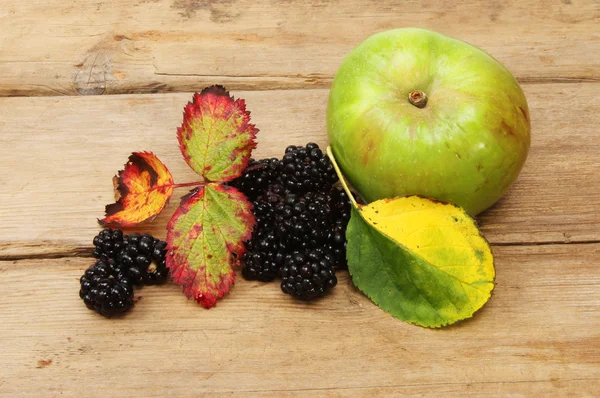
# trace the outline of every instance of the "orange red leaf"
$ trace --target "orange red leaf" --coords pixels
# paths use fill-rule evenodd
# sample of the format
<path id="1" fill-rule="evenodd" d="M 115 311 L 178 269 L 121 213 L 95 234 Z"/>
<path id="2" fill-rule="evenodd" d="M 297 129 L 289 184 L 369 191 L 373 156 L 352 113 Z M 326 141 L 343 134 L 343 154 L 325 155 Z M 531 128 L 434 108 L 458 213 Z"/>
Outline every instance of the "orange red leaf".
<path id="1" fill-rule="evenodd" d="M 113 182 L 115 186 L 115 203 L 105 206 L 106 217 L 98 222 L 104 226 L 126 227 L 135 225 L 157 216 L 164 208 L 173 192 L 174 181 L 167 167 L 151 152 L 134 152 L 130 156 L 123 170 L 119 172 L 117 176 L 113 177 Z"/>

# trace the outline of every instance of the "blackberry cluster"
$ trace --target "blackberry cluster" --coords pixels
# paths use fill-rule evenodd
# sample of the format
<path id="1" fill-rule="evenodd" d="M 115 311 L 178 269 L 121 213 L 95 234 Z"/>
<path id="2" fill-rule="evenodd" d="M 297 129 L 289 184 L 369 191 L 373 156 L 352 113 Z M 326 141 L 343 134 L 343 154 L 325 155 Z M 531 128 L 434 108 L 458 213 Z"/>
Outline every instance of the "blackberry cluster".
<path id="1" fill-rule="evenodd" d="M 125 312 L 133 306 L 133 285 L 151 285 L 165 282 L 168 276 L 168 269 L 166 265 L 166 242 L 154 238 L 148 234 L 140 235 L 136 233 L 129 235 L 124 235 L 122 231 L 106 228 L 93 238 L 94 247 L 93 256 L 99 260 L 87 270 L 80 280 L 80 296 L 88 308 L 108 317 Z"/>
<path id="2" fill-rule="evenodd" d="M 256 222 L 251 239 L 245 243 L 246 251 L 242 259 L 244 264 L 242 275 L 247 279 L 269 282 L 282 277 L 282 291 L 302 299 L 312 299 L 322 295 L 336 284 L 335 268 L 342 269 L 346 267 L 345 249 L 346 245 L 345 232 L 350 215 L 350 203 L 345 192 L 334 186 L 338 179 L 330 160 L 315 143 L 310 143 L 305 146 L 288 146 L 281 161 L 274 159 L 264 159 L 271 167 L 269 175 L 250 170 L 232 183 L 252 200 Z M 289 278 L 299 278 L 295 271 L 291 271 L 291 264 L 301 268 L 307 265 L 317 275 L 315 280 L 305 272 L 306 277 L 297 283 Z"/>

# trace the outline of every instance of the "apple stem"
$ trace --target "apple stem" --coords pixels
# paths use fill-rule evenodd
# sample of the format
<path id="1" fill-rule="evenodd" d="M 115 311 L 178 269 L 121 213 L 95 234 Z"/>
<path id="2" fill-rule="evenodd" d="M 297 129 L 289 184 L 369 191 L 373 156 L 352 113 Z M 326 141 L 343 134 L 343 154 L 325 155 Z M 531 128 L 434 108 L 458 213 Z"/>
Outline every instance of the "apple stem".
<path id="1" fill-rule="evenodd" d="M 331 146 L 328 146 L 326 152 L 331 161 L 334 168 L 339 178 L 343 188 L 347 194 L 352 204 L 356 208 L 358 208 L 358 205 L 350 190 L 340 169 L 337 163 L 332 151 Z"/>
<path id="2" fill-rule="evenodd" d="M 423 92 L 419 90 L 416 90 L 411 92 L 408 97 L 410 103 L 418 108 L 423 108 L 426 106 L 428 99 L 427 95 Z"/>

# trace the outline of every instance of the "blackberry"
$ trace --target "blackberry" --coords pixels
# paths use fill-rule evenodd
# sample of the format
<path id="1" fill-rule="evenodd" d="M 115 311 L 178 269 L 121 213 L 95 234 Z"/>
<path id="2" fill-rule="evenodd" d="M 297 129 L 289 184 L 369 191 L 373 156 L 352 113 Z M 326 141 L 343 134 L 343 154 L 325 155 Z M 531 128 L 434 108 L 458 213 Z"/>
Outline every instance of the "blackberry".
<path id="1" fill-rule="evenodd" d="M 133 307 L 133 288 L 129 279 L 121 264 L 112 259 L 100 259 L 96 263 L 86 270 L 85 274 L 80 279 L 80 290 L 79 295 L 89 310 L 94 310 L 104 316 L 109 317 L 126 312 Z"/>
<path id="2" fill-rule="evenodd" d="M 242 258 L 244 265 L 242 272 L 244 278 L 250 280 L 258 280 L 266 282 L 274 280 L 278 276 L 280 266 L 274 262 L 276 249 L 278 240 L 273 229 L 274 215 L 273 203 L 268 202 L 267 200 L 262 199 L 253 202 L 253 206 L 256 222 L 251 239 L 245 243 L 246 251 Z"/>
<path id="3" fill-rule="evenodd" d="M 327 192 L 338 179 L 332 164 L 329 159 L 315 143 L 308 143 L 306 147 L 300 146 L 288 146 L 281 161 L 282 169 L 278 181 L 282 185 L 286 192 L 298 194 L 313 191 Z"/>
<path id="4" fill-rule="evenodd" d="M 253 212 L 255 216 L 255 222 L 256 226 L 255 231 L 272 228 L 271 227 L 274 221 L 274 203 L 264 199 L 253 201 Z"/>
<path id="5" fill-rule="evenodd" d="M 324 295 L 327 291 L 336 286 L 337 280 L 334 269 L 330 261 L 325 258 L 321 251 L 317 250 L 304 252 L 296 251 L 286 257 L 284 265 L 281 270 L 282 279 L 281 288 L 284 293 L 289 294 L 302 300 L 311 300 Z"/>
<path id="6" fill-rule="evenodd" d="M 329 195 L 331 199 L 330 205 L 335 219 L 347 224 L 350 219 L 351 213 L 351 204 L 347 194 L 344 190 L 336 188 L 332 188 Z"/>
<path id="7" fill-rule="evenodd" d="M 339 220 L 334 223 L 333 229 L 328 233 L 327 242 L 324 246 L 324 250 L 332 256 L 331 260 L 336 269 L 347 269 L 346 251 L 347 243 L 345 235 L 347 222 L 343 222 Z"/>
<path id="8" fill-rule="evenodd" d="M 137 285 L 148 285 L 159 284 L 165 282 L 168 276 L 168 269 L 166 266 L 166 242 L 155 239 L 149 234 L 138 235 L 136 232 L 124 238 L 125 245 L 118 258 L 128 273 L 133 283 Z"/>
<path id="9" fill-rule="evenodd" d="M 109 228 L 105 228 L 93 238 L 93 244 L 95 247 L 93 252 L 93 256 L 99 259 L 116 259 L 124 246 L 124 236 L 122 231 L 117 229 L 113 230 Z"/>
<path id="10" fill-rule="evenodd" d="M 310 192 L 303 196 L 292 194 L 287 194 L 277 205 L 275 209 L 275 228 L 276 232 L 280 238 L 280 247 L 289 253 L 296 249 L 296 250 L 319 246 L 323 243 L 327 233 L 328 221 L 331 211 L 329 203 L 329 197 L 324 194 Z"/>
<path id="11" fill-rule="evenodd" d="M 347 194 L 342 190 L 333 187 L 331 194 L 332 201 L 331 205 L 333 216 L 333 223 L 329 231 L 325 247 L 334 257 L 334 264 L 337 269 L 347 269 L 346 250 L 347 243 L 346 238 L 346 230 L 350 217 L 351 206 Z"/>
<path id="12" fill-rule="evenodd" d="M 251 159 L 241 176 L 231 182 L 230 185 L 233 186 L 242 192 L 251 200 L 253 200 L 264 193 L 268 189 L 269 185 L 275 182 L 279 176 L 282 166 L 281 162 L 276 158 L 257 160 Z"/>
<path id="13" fill-rule="evenodd" d="M 269 251 L 265 252 L 257 251 L 252 252 L 246 252 L 243 257 L 244 265 L 242 272 L 243 277 L 248 280 L 257 280 L 265 282 L 269 282 L 275 280 L 279 275 L 280 264 L 279 266 L 275 261 L 276 253 Z"/>

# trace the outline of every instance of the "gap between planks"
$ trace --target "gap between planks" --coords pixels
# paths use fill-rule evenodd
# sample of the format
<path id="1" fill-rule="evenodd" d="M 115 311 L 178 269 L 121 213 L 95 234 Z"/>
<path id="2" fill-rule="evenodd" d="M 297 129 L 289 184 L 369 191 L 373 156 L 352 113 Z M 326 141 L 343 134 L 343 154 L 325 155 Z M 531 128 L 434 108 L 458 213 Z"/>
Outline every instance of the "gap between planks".
<path id="1" fill-rule="evenodd" d="M 0 252 L 4 251 L 10 253 L 11 247 L 18 250 L 25 248 L 31 249 L 34 252 L 29 254 L 20 252 L 13 254 L 0 254 L 0 261 L 15 261 L 38 260 L 50 259 L 73 258 L 92 258 L 93 246 L 69 246 L 65 244 L 58 244 L 55 250 L 51 242 L 24 242 L 21 244 L 17 243 L 11 244 L 6 244 L 0 245 Z M 564 241 L 542 242 L 512 242 L 490 243 L 491 248 L 500 247 L 516 247 L 539 246 L 582 245 L 590 245 L 599 244 L 600 240 L 590 240 L 588 241 Z"/>
<path id="2" fill-rule="evenodd" d="M 198 91 L 203 87 L 215 84 L 225 85 L 228 90 L 259 91 L 294 90 L 306 90 L 329 89 L 333 80 L 333 76 L 290 75 L 286 76 L 256 76 L 212 75 L 157 72 L 153 74 L 159 76 L 179 77 L 185 80 L 175 83 L 169 83 L 123 86 L 108 95 L 114 95 L 176 93 L 184 93 Z M 14 88 L 4 91 L 0 82 L 0 97 L 71 97 L 107 95 L 104 91 L 77 92 L 50 87 L 46 85 L 24 83 L 20 89 Z M 545 77 L 522 77 L 517 79 L 521 85 L 556 84 L 568 84 L 577 83 L 596 84 L 600 83 L 600 77 Z"/>

